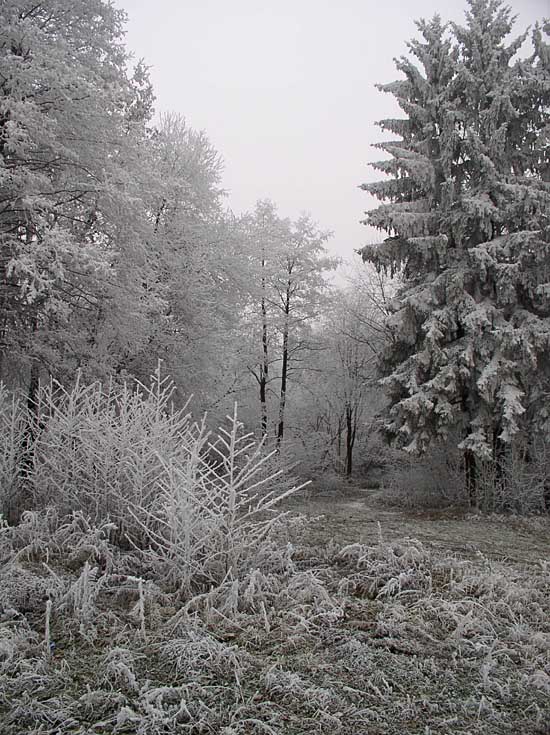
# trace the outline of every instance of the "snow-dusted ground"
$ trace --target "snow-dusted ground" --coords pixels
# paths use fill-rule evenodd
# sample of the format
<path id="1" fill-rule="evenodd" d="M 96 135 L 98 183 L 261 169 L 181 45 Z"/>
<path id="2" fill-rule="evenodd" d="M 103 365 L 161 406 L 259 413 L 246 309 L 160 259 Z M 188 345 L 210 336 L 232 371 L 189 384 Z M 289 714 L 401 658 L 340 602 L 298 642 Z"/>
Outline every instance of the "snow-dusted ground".
<path id="1" fill-rule="evenodd" d="M 364 489 L 357 486 L 343 486 L 339 490 L 325 493 L 306 489 L 289 501 L 289 506 L 313 520 L 309 537 L 312 543 L 324 543 L 332 537 L 339 543 L 377 543 L 381 533 L 384 540 L 390 541 L 406 537 L 415 538 L 444 553 L 451 552 L 466 558 L 474 558 L 479 552 L 492 559 L 500 559 L 519 564 L 532 564 L 541 559 L 550 559 L 550 518 L 544 516 L 484 515 L 453 508 L 441 510 L 401 510 L 388 506 L 383 501 L 383 490 Z"/>
<path id="2" fill-rule="evenodd" d="M 108 733 L 243 735 L 518 735 L 550 735 L 550 570 L 547 519 L 483 518 L 450 512 L 410 514 L 382 507 L 374 493 L 344 490 L 337 495 L 296 498 L 291 507 L 313 517 L 308 529 L 298 522 L 276 547 L 269 548 L 259 566 L 192 597 L 158 586 L 136 553 L 113 549 L 100 533 L 76 523 L 74 532 L 49 531 L 45 522 L 0 534 L 0 734 L 5 735 L 104 735 Z"/>

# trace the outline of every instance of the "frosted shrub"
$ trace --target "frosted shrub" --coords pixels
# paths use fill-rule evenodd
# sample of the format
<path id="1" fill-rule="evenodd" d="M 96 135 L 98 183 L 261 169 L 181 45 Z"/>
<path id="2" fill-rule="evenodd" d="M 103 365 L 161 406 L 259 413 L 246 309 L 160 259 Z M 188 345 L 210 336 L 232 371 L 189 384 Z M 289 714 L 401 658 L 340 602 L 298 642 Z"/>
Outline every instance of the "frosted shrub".
<path id="1" fill-rule="evenodd" d="M 427 507 L 439 507 L 455 503 L 462 504 L 466 502 L 466 493 L 461 452 L 449 441 L 445 444 L 433 445 L 423 456 L 411 455 L 402 452 L 396 453 L 393 464 L 389 467 L 384 482 L 385 486 L 384 499 L 389 504 L 398 504 L 408 508 Z"/>
<path id="2" fill-rule="evenodd" d="M 528 453 L 524 444 L 517 442 L 509 447 L 500 461 L 500 467 L 494 462 L 479 463 L 478 474 L 478 504 L 481 509 L 494 512 L 510 511 L 525 514 L 542 512 L 549 510 L 550 464 L 550 451 L 543 439 L 537 439 L 532 442 Z"/>
<path id="3" fill-rule="evenodd" d="M 128 385 L 116 386 L 97 383 L 85 386 L 78 380 L 72 389 L 67 391 L 55 382 L 41 387 L 36 400 L 32 475 L 31 482 L 35 503 L 40 506 L 49 503 L 55 504 L 60 515 L 79 509 L 95 523 L 109 518 L 117 525 L 121 537 L 128 535 L 137 540 L 141 537 L 135 516 L 153 504 L 168 463 L 184 464 L 196 439 L 186 409 L 179 411 L 172 410 L 171 401 L 173 384 L 156 373 L 148 388 L 138 383 L 133 391 Z M 134 508 L 134 516 L 129 514 L 128 507 Z"/>
<path id="4" fill-rule="evenodd" d="M 262 443 L 256 444 L 251 435 L 243 433 L 235 408 L 227 429 L 222 427 L 212 442 L 203 424 L 197 431 L 194 444 L 190 445 L 186 461 L 182 463 L 169 462 L 158 486 L 159 493 L 154 507 L 146 510 L 146 521 L 141 524 L 147 538 L 148 558 L 153 561 L 162 580 L 169 584 L 177 584 L 183 592 L 190 590 L 193 579 L 209 584 L 218 584 L 228 577 L 237 577 L 261 559 L 266 546 L 286 515 L 274 509 L 277 503 L 300 488 L 286 485 L 284 467 L 280 466 L 269 472 L 264 471 L 273 458 L 273 453 L 265 453 Z M 212 457 L 217 457 L 217 462 L 212 463 Z"/>
<path id="5" fill-rule="evenodd" d="M 550 451 L 542 439 L 533 439 L 527 449 L 525 441 L 518 441 L 506 446 L 499 461 L 476 459 L 476 507 L 485 512 L 514 512 L 524 514 L 545 512 L 550 504 Z M 456 446 L 456 437 L 445 444 L 434 444 L 423 456 L 411 455 L 400 452 L 394 464 L 386 474 L 384 499 L 390 504 L 398 504 L 410 508 L 425 507 L 436 507 L 451 504 L 467 505 L 469 501 L 466 487 L 463 454 Z"/>
<path id="6" fill-rule="evenodd" d="M 145 567 L 162 583 L 186 593 L 221 582 L 265 561 L 265 552 L 285 516 L 274 508 L 280 500 L 298 489 L 289 481 L 286 465 L 245 432 L 235 412 L 214 436 L 207 430 L 205 422 L 195 423 L 186 409 L 176 410 L 172 405 L 173 384 L 156 373 L 147 387 L 137 382 L 136 387 L 95 384 L 85 385 L 78 379 L 70 391 L 54 382 L 40 388 L 30 422 L 34 441 L 29 454 L 28 484 L 35 508 L 55 507 L 61 536 L 75 536 L 71 544 L 75 561 L 112 564 L 112 543 L 138 552 Z"/>

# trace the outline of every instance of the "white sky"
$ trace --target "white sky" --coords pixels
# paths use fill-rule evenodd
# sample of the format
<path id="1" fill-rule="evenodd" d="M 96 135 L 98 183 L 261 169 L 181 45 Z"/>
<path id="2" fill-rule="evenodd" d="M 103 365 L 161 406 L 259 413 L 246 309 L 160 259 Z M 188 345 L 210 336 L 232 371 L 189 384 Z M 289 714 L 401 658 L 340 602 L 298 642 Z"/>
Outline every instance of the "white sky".
<path id="1" fill-rule="evenodd" d="M 381 154 L 368 146 L 382 138 L 373 121 L 395 113 L 392 97 L 377 91 L 373 84 L 398 78 L 392 59 L 406 52 L 405 42 L 417 34 L 412 20 L 440 13 L 444 20 L 464 20 L 465 0 L 235 0 L 115 0 L 128 13 L 127 45 L 137 58 L 143 57 L 148 65 L 157 98 L 156 110 L 181 112 L 192 127 L 204 130 L 225 161 L 224 186 L 229 192 L 228 204 L 236 213 L 252 209 L 258 198 L 271 198 L 278 206 L 280 215 L 294 217 L 307 210 L 322 228 L 335 232 L 329 250 L 346 258 L 372 237 L 359 221 L 371 205 L 366 194 L 357 188 L 362 182 L 379 178 L 367 165 L 369 160 L 377 160 Z M 518 16 L 517 31 L 550 13 L 550 0 L 514 0 L 510 3 Z"/>

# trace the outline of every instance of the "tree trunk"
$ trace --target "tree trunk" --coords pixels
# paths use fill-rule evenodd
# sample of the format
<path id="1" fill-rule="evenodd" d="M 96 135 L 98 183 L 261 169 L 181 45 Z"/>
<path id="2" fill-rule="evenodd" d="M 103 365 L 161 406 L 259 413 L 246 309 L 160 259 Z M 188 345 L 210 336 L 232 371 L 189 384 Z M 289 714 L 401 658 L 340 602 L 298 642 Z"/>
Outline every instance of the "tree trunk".
<path id="1" fill-rule="evenodd" d="M 282 363 L 280 400 L 279 409 L 279 420 L 277 436 L 277 447 L 279 447 L 284 435 L 284 418 L 286 402 L 286 398 L 289 356 L 288 353 L 289 329 L 290 299 L 291 280 L 288 280 L 284 305 L 284 310 L 285 318 L 283 330 Z"/>
<path id="2" fill-rule="evenodd" d="M 468 498 L 471 506 L 476 507 L 478 498 L 477 497 L 477 473 L 475 456 L 471 450 L 465 450 L 464 454 L 464 458 L 465 480 Z"/>
<path id="3" fill-rule="evenodd" d="M 356 428 L 354 418 L 354 411 L 351 405 L 346 405 L 346 450 L 345 473 L 347 478 L 351 477 L 353 469 L 353 452 Z"/>
<path id="4" fill-rule="evenodd" d="M 503 500 L 505 501 L 504 509 L 509 510 L 506 506 L 505 489 L 506 491 L 506 461 L 507 447 L 500 437 L 501 430 L 499 422 L 493 429 L 493 457 L 495 484 L 495 492 L 501 496 L 493 499 L 499 503 Z"/>
<path id="5" fill-rule="evenodd" d="M 342 423 L 341 416 L 338 417 L 337 440 L 337 448 L 338 468 L 338 472 L 341 468 L 342 440 Z"/>
<path id="6" fill-rule="evenodd" d="M 267 395 L 267 386 L 269 374 L 268 328 L 267 321 L 267 312 L 265 295 L 266 289 L 266 282 L 265 273 L 266 261 L 265 256 L 262 252 L 261 266 L 262 270 L 261 285 L 261 290 L 262 294 L 261 301 L 262 329 L 262 364 L 260 368 L 260 393 L 261 415 L 261 427 L 262 437 L 266 437 L 268 432 Z"/>
<path id="7" fill-rule="evenodd" d="M 268 430 L 267 399 L 266 394 L 266 390 L 269 372 L 268 347 L 267 315 L 266 310 L 265 299 L 263 296 L 261 301 L 262 319 L 262 336 L 263 362 L 260 371 L 260 392 L 261 414 L 261 429 L 263 437 L 267 436 Z"/>
<path id="8" fill-rule="evenodd" d="M 29 386 L 27 397 L 27 407 L 28 411 L 31 416 L 36 416 L 37 410 L 37 397 L 40 379 L 40 369 L 38 363 L 34 358 L 31 363 L 30 371 Z"/>
<path id="9" fill-rule="evenodd" d="M 476 459 L 474 453 L 469 449 L 464 449 L 464 465 L 465 485 L 468 499 L 470 506 L 477 507 L 478 501 L 478 489 Z M 468 418 L 468 425 L 471 425 L 473 416 L 469 404 L 469 396 L 467 392 L 463 391 L 461 397 L 461 407 L 463 412 Z M 464 436 L 466 436 L 467 431 L 464 429 Z"/>
<path id="10" fill-rule="evenodd" d="M 33 446 L 36 436 L 38 406 L 37 400 L 40 383 L 40 366 L 37 360 L 33 358 L 31 362 L 27 398 L 27 413 L 26 426 L 22 436 L 21 457 L 18 469 L 18 475 L 23 487 L 15 494 L 15 503 L 10 503 L 7 509 L 8 522 L 15 523 L 19 520 L 21 513 L 28 505 L 28 487 L 27 482 L 32 474 L 33 464 Z M 37 329 L 35 324 L 33 330 Z"/>
<path id="11" fill-rule="evenodd" d="M 280 404 L 279 407 L 279 420 L 277 436 L 277 445 L 279 446 L 283 438 L 284 432 L 284 418 L 286 402 L 287 379 L 288 369 L 288 321 L 285 325 L 283 337 L 282 369 L 281 378 Z"/>
<path id="12" fill-rule="evenodd" d="M 2 320 L 2 325 L 0 329 L 0 380 L 4 380 L 4 363 L 7 347 L 7 343 L 8 323 L 7 316 L 3 315 Z M 5 310 L 0 308 L 0 314 Z"/>

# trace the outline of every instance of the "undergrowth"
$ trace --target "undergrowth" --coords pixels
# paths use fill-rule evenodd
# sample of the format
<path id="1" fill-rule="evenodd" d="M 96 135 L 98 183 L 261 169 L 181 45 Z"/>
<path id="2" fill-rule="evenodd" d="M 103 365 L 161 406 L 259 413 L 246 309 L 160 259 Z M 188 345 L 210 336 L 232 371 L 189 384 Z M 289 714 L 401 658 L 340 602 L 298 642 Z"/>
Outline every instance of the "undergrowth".
<path id="1" fill-rule="evenodd" d="M 0 533 L 0 724 L 4 735 L 41 734 L 137 733 L 143 735 L 176 733 L 276 734 L 335 733 L 359 735 L 417 733 L 458 734 L 549 733 L 550 718 L 550 566 L 544 561 L 527 569 L 512 568 L 480 556 L 471 561 L 437 555 L 414 539 L 339 547 L 333 543 L 317 549 L 300 546 L 300 520 L 266 550 L 262 562 L 201 591 L 184 595 L 169 582 L 156 577 L 154 567 L 133 549 L 123 550 L 109 541 L 110 526 L 93 526 L 77 513 L 61 524 L 50 512 L 28 513 L 18 527 L 4 527 Z"/>
<path id="2" fill-rule="evenodd" d="M 475 497 L 470 497 L 466 486 L 463 454 L 457 447 L 457 442 L 450 441 L 443 444 L 435 444 L 422 456 L 410 455 L 401 451 L 389 450 L 394 461 L 384 472 L 384 487 L 380 498 L 387 504 L 410 508 L 434 508 L 450 506 L 472 506 L 485 513 L 545 514 L 550 510 L 550 456 L 545 438 L 533 437 L 527 447 L 525 443 L 517 442 L 509 446 L 499 461 L 477 459 Z"/>
<path id="3" fill-rule="evenodd" d="M 185 594 L 208 587 L 263 562 L 272 536 L 283 523 L 286 515 L 275 507 L 281 500 L 298 489 L 275 451 L 269 452 L 244 431 L 236 411 L 214 435 L 207 429 L 205 420 L 195 423 L 186 408 L 177 411 L 172 405 L 173 384 L 157 372 L 149 385 L 82 384 L 78 379 L 69 391 L 53 381 L 41 387 L 29 412 L 0 392 L 0 416 L 6 432 L 0 439 L 1 500 L 4 516 L 10 518 L 49 508 L 53 511 L 34 522 L 39 525 L 47 518 L 48 529 L 33 529 L 34 545 L 73 515 L 96 528 L 108 529 L 106 536 L 118 549 L 133 549 L 160 582 Z"/>

